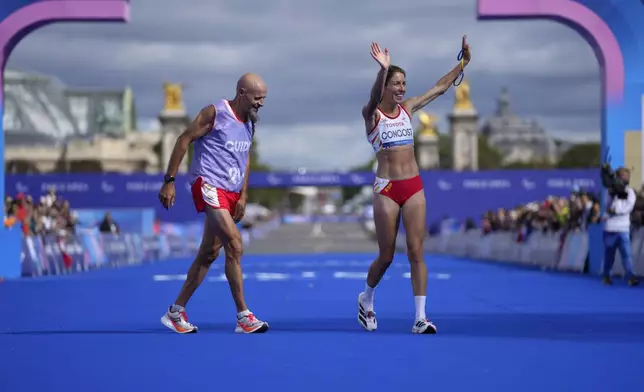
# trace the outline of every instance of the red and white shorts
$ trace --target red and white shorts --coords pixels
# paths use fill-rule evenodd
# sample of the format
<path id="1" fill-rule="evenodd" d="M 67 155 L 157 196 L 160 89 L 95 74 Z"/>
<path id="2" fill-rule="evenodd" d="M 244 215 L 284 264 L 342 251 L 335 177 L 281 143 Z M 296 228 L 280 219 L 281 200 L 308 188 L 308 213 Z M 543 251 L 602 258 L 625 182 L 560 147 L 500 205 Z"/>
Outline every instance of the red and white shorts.
<path id="1" fill-rule="evenodd" d="M 418 175 L 414 177 L 402 180 L 394 180 L 384 179 L 376 177 L 373 187 L 374 192 L 388 197 L 401 206 L 411 197 L 423 189 L 423 184 L 420 176 Z"/>
<path id="2" fill-rule="evenodd" d="M 232 192 L 214 187 L 204 182 L 202 177 L 198 177 L 191 187 L 193 199 L 197 212 L 204 212 L 207 205 L 215 209 L 227 209 L 231 215 L 233 215 L 237 204 L 240 198 L 240 192 Z"/>

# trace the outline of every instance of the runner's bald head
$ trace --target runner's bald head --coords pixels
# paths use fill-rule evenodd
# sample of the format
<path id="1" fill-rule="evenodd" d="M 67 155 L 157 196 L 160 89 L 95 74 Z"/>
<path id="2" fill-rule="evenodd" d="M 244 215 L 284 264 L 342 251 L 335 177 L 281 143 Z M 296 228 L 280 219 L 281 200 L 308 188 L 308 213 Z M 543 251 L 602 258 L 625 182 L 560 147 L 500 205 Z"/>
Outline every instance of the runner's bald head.
<path id="1" fill-rule="evenodd" d="M 237 83 L 237 98 L 239 101 L 241 106 L 253 124 L 259 120 L 258 111 L 264 104 L 264 100 L 267 94 L 267 87 L 265 82 L 262 77 L 254 73 L 246 73 L 241 76 Z"/>
<path id="2" fill-rule="evenodd" d="M 262 77 L 257 74 L 253 73 L 246 73 L 241 76 L 237 83 L 237 91 L 240 95 L 251 92 L 256 93 L 264 93 L 261 95 L 266 95 L 266 91 L 267 89 L 266 84 Z"/>

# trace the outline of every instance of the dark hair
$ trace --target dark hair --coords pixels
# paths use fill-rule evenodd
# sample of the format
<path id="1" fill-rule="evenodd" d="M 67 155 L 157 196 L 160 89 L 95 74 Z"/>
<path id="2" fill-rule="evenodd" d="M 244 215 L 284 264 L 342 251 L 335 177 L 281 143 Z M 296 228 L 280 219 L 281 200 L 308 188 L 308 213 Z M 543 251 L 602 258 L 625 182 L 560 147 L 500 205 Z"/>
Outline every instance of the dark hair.
<path id="1" fill-rule="evenodd" d="M 625 174 L 629 175 L 631 174 L 631 170 L 629 168 L 622 166 L 615 171 L 620 174 L 622 173 L 626 173 Z"/>
<path id="2" fill-rule="evenodd" d="M 390 65 L 386 76 L 385 85 L 389 83 L 390 79 L 392 78 L 395 73 L 400 73 L 404 76 L 406 76 L 406 72 L 400 67 L 395 65 Z"/>

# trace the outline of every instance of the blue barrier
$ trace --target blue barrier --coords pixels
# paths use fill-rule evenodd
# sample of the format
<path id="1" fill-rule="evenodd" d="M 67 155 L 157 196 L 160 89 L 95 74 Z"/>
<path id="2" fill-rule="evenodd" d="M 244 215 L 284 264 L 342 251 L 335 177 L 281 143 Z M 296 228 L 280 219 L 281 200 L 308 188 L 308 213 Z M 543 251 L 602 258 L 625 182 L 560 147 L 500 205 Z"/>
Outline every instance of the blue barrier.
<path id="1" fill-rule="evenodd" d="M 589 226 L 588 230 L 589 252 L 589 257 L 588 272 L 595 275 L 600 275 L 603 267 L 604 251 L 603 230 L 601 225 L 597 224 L 595 225 Z"/>
<path id="2" fill-rule="evenodd" d="M 474 259 L 518 264 L 562 271 L 570 271 L 598 276 L 601 274 L 604 254 L 601 225 L 597 224 L 589 227 L 589 231 L 574 231 L 566 233 L 552 233 L 534 232 L 522 241 L 518 241 L 517 233 L 509 232 L 495 232 L 488 234 L 484 234 L 479 230 L 473 230 L 454 232 L 428 238 L 425 242 L 425 251 L 435 253 L 446 254 Z M 633 233 L 633 239 L 631 245 L 634 266 L 636 274 L 640 276 L 644 275 L 644 230 L 640 230 Z M 621 260 L 618 254 L 613 271 L 614 275 L 623 275 Z M 397 243 L 399 250 L 405 251 L 405 241 L 401 238 Z"/>
<path id="3" fill-rule="evenodd" d="M 116 208 L 114 209 L 75 209 L 78 219 L 77 228 L 89 228 L 98 227 L 104 219 L 106 212 L 109 212 L 114 222 L 118 224 L 119 229 L 123 232 L 133 232 L 140 233 L 144 235 L 152 235 L 154 228 L 155 212 L 153 208 L 143 208 L 137 209 L 133 208 L 123 209 Z"/>
<path id="4" fill-rule="evenodd" d="M 25 237 L 21 240 L 22 244 L 23 260 L 21 267 L 20 275 L 24 277 L 31 277 L 68 274 L 101 268 L 121 266 L 152 262 L 169 258 L 184 257 L 196 254 L 202 237 L 187 237 L 179 236 L 173 233 L 154 236 L 144 236 L 137 233 L 112 234 L 88 231 L 79 234 L 60 237 L 54 235 Z"/>
<path id="5" fill-rule="evenodd" d="M 22 233 L 19 227 L 16 227 L 12 229 L 0 229 L 0 249 L 2 253 L 2 257 L 0 257 L 0 278 L 15 278 L 21 276 L 21 266 L 22 262 L 21 253 L 21 241 Z"/>
<path id="6" fill-rule="evenodd" d="M 71 274 L 96 269 L 149 263 L 167 259 L 193 257 L 198 251 L 203 234 L 202 221 L 190 224 L 163 224 L 159 235 L 146 235 L 139 233 L 123 233 L 119 234 L 101 233 L 96 229 L 80 230 L 75 234 L 35 236 L 20 238 L 21 234 L 19 230 L 10 231 L 17 236 L 11 239 L 16 245 L 17 257 L 4 259 L 0 266 L 0 278 L 32 277 Z M 256 237 L 260 237 L 280 225 L 280 219 L 275 219 L 250 230 L 241 230 L 245 243 Z M 9 270 L 14 271 L 10 274 L 2 273 Z M 9 264 L 7 260 L 17 260 Z M 22 259 L 21 263 L 16 262 Z"/>
<path id="7" fill-rule="evenodd" d="M 601 184 L 598 170 L 516 170 L 469 172 L 429 171 L 420 172 L 428 203 L 427 214 L 428 226 L 447 215 L 460 221 L 470 218 L 478 219 L 484 211 L 511 207 L 545 199 L 549 196 L 567 196 L 575 186 L 596 192 Z M 156 217 L 165 222 L 185 222 L 199 219 L 192 202 L 187 175 L 179 175 L 176 181 L 177 195 L 175 206 L 167 211 L 158 203 L 157 195 L 162 183 L 161 175 L 135 174 L 131 175 L 113 174 L 94 175 L 90 174 L 53 174 L 49 175 L 10 175 L 6 177 L 6 189 L 9 196 L 21 192 L 35 195 L 44 194 L 51 186 L 76 209 L 101 209 L 132 208 L 137 209 L 154 208 Z M 297 174 L 293 173 L 266 173 L 252 172 L 249 179 L 249 186 L 256 188 L 276 188 L 308 185 L 313 186 L 371 186 L 375 174 L 370 172 Z"/>

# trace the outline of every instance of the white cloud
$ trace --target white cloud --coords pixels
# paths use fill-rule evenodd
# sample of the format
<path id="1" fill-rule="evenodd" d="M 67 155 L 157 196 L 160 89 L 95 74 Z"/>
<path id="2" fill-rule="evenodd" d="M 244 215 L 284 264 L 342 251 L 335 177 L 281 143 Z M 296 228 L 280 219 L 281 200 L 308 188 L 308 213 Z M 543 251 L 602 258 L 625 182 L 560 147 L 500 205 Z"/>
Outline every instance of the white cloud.
<path id="1" fill-rule="evenodd" d="M 510 88 L 514 107 L 517 114 L 539 119 L 546 129 L 573 134 L 599 131 L 600 84 L 598 67 L 593 51 L 578 33 L 568 27 L 549 21 L 476 21 L 476 0 L 373 0 L 367 4 L 337 0 L 302 3 L 295 0 L 227 2 L 213 3 L 207 0 L 138 0 L 132 3 L 131 24 L 72 24 L 48 26 L 27 37 L 16 49 L 9 60 L 9 68 L 52 74 L 74 87 L 115 88 L 131 85 L 135 94 L 138 114 L 144 118 L 155 118 L 162 106 L 161 85 L 165 80 L 187 84 L 184 97 L 191 113 L 221 97 L 232 97 L 237 77 L 247 71 L 261 72 L 269 84 L 269 96 L 263 114 L 260 147 L 263 159 L 274 165 L 304 164 L 312 167 L 329 168 L 362 163 L 370 157 L 370 147 L 362 136 L 359 109 L 367 98 L 378 68 L 369 55 L 369 44 L 374 40 L 390 48 L 393 62 L 408 71 L 408 94 L 420 94 L 455 65 L 462 35 L 467 34 L 475 56 L 466 73 L 471 82 L 474 103 L 483 119 L 493 112 L 497 95 L 504 85 Z M 451 109 L 453 96 L 453 91 L 433 103 L 426 110 L 440 116 L 442 131 L 447 131 L 445 117 Z M 287 153 L 281 140 L 299 141 L 298 147 Z"/>
<path id="2" fill-rule="evenodd" d="M 297 124 L 274 125 L 259 127 L 256 136 L 258 143 L 258 152 L 262 161 L 271 162 L 274 166 L 283 168 L 290 167 L 305 167 L 312 170 L 328 170 L 339 169 L 361 165 L 373 157 L 373 151 L 365 136 L 364 122 L 355 123 L 343 123 L 313 124 L 309 123 Z"/>
<path id="3" fill-rule="evenodd" d="M 259 48 L 256 44 L 236 44 L 195 42 L 178 45 L 167 42 L 149 42 L 136 40 L 120 41 L 109 40 L 102 42 L 94 38 L 73 38 L 60 47 L 60 40 L 55 37 L 33 35 L 34 38 L 26 38 L 23 44 L 30 49 L 24 56 L 35 60 L 40 57 L 43 52 L 48 54 L 47 48 L 57 47 L 55 55 L 50 57 L 50 62 L 59 64 L 74 69 L 82 69 L 86 72 L 92 72 L 98 74 L 105 72 L 113 72 L 126 73 L 137 72 L 141 73 L 159 69 L 178 70 L 182 73 L 216 71 L 220 72 L 236 72 L 254 58 Z"/>

